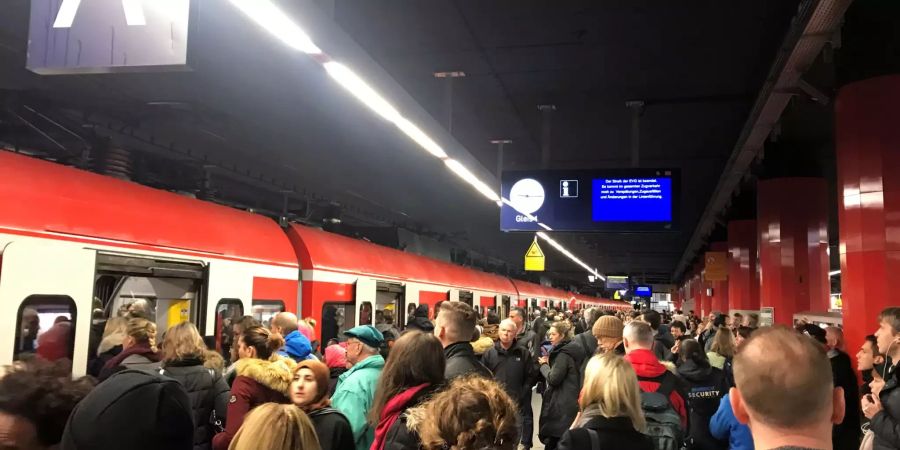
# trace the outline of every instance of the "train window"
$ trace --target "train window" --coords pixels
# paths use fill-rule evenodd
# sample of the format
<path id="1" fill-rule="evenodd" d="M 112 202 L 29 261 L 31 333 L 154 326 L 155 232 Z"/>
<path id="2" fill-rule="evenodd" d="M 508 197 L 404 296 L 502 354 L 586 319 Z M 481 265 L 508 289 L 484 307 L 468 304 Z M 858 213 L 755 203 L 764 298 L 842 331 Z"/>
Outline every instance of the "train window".
<path id="1" fill-rule="evenodd" d="M 19 360 L 34 356 L 38 356 L 51 361 L 66 358 L 71 360 L 74 352 L 74 341 L 76 313 L 75 304 L 71 297 L 54 295 L 33 295 L 26 298 L 19 307 L 16 326 L 16 338 L 14 344 L 14 359 Z"/>
<path id="2" fill-rule="evenodd" d="M 500 314 L 501 318 L 507 318 L 509 314 L 510 310 L 510 297 L 505 295 L 501 297 Z"/>
<path id="3" fill-rule="evenodd" d="M 359 317 L 359 325 L 372 325 L 372 302 L 363 302 L 360 304 Z"/>
<path id="4" fill-rule="evenodd" d="M 264 326 L 268 328 L 273 317 L 277 314 L 286 310 L 285 307 L 284 302 L 280 300 L 259 300 L 253 299 L 252 304 L 251 315 L 259 321 Z"/>
<path id="5" fill-rule="evenodd" d="M 231 351 L 235 344 L 235 339 L 232 324 L 243 316 L 243 303 L 238 299 L 222 299 L 217 303 L 215 311 L 215 324 L 214 328 L 215 348 L 227 362 L 231 360 Z"/>
<path id="6" fill-rule="evenodd" d="M 162 336 L 168 328 L 184 321 L 200 323 L 202 307 L 199 302 L 203 299 L 207 265 L 199 263 L 176 261 L 156 258 L 98 252 L 94 290 L 95 308 L 101 310 L 104 317 L 123 316 L 127 314 L 144 316 L 156 323 L 158 336 Z"/>
<path id="7" fill-rule="evenodd" d="M 323 305 L 321 331 L 322 342 L 326 345 L 330 339 L 344 340 L 342 333 L 356 326 L 354 306 L 353 302 L 327 302 Z"/>

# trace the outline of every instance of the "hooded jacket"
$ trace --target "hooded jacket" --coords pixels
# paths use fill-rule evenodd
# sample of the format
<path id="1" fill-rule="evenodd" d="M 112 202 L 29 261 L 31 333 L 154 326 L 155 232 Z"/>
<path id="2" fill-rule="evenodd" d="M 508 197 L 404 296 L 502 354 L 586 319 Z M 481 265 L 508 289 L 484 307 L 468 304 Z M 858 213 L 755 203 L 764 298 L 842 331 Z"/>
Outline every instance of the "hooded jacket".
<path id="1" fill-rule="evenodd" d="M 900 448 L 900 372 L 895 364 L 885 377 L 885 384 L 879 394 L 879 398 L 883 408 L 884 409 L 873 416 L 870 422 L 870 429 L 875 433 L 874 446 L 874 450 L 887 450 Z"/>
<path id="2" fill-rule="evenodd" d="M 409 318 L 406 327 L 408 329 L 416 329 L 424 332 L 431 333 L 434 329 L 434 325 L 428 318 L 429 312 L 429 308 L 427 304 L 419 304 L 414 313 L 413 317 Z"/>
<path id="3" fill-rule="evenodd" d="M 525 348 L 516 345 L 515 340 L 507 351 L 499 341 L 483 355 L 482 362 L 494 375 L 494 379 L 501 384 L 507 393 L 518 402 L 529 389 L 537 370 L 536 364 Z"/>
<path id="4" fill-rule="evenodd" d="M 689 408 L 691 426 L 688 437 L 690 444 L 690 448 L 698 450 L 718 450 L 724 446 L 719 442 L 710 434 L 709 426 L 710 420 L 719 408 L 721 399 L 727 392 L 728 386 L 723 371 L 709 365 L 703 366 L 692 360 L 686 360 L 678 367 L 677 372 L 688 385 L 687 400 Z"/>
<path id="5" fill-rule="evenodd" d="M 207 450 L 211 448 L 211 440 L 215 433 L 209 423 L 212 412 L 216 410 L 216 418 L 224 423 L 226 418 L 228 401 L 230 397 L 229 388 L 221 374 L 215 370 L 205 367 L 202 358 L 188 358 L 182 360 L 167 362 L 164 367 L 160 370 L 160 374 L 177 380 L 186 390 L 190 400 L 195 424 L 194 437 L 194 450 Z"/>
<path id="6" fill-rule="evenodd" d="M 661 363 L 650 350 L 642 349 L 637 349 L 625 355 L 625 359 L 631 363 L 639 379 L 639 384 L 642 391 L 647 392 L 654 392 L 660 387 L 660 382 L 649 379 L 665 376 L 676 376 L 667 372 L 667 367 Z M 670 395 L 669 399 L 674 409 L 681 416 L 683 429 L 687 430 L 688 420 L 687 406 L 685 400 L 686 396 L 681 388 L 676 388 Z"/>
<path id="7" fill-rule="evenodd" d="M 482 337 L 486 336 L 496 342 L 499 338 L 499 324 L 486 324 L 483 328 L 481 335 Z"/>
<path id="8" fill-rule="evenodd" d="M 350 423 L 357 450 L 368 450 L 374 439 L 374 428 L 367 423 L 367 414 L 372 405 L 378 380 L 385 363 L 382 355 L 373 355 L 357 363 L 343 374 L 339 376 L 336 390 L 332 398 L 332 406 L 342 412 Z"/>
<path id="9" fill-rule="evenodd" d="M 483 356 L 485 353 L 487 351 L 495 345 L 495 341 L 489 337 L 482 335 L 478 340 L 471 342 L 473 349 L 475 355 L 479 356 Z"/>
<path id="10" fill-rule="evenodd" d="M 107 361 L 100 372 L 98 379 L 102 381 L 108 378 L 113 374 L 119 371 L 129 369 L 149 371 L 158 371 L 160 364 L 160 357 L 159 353 L 144 345 L 136 345 L 124 350 Z"/>
<path id="11" fill-rule="evenodd" d="M 752 435 L 748 426 L 740 423 L 734 415 L 733 411 L 730 404 L 729 394 L 726 394 L 721 400 L 718 409 L 711 419 L 709 425 L 710 434 L 715 438 L 722 441 L 727 441 L 729 450 L 754 450 L 754 445 Z"/>
<path id="12" fill-rule="evenodd" d="M 289 403 L 289 389 L 293 377 L 292 370 L 295 364 L 291 359 L 274 355 L 268 361 L 256 358 L 242 358 L 235 363 L 235 370 L 236 376 L 232 385 L 227 411 L 226 427 L 224 432 L 216 434 L 213 440 L 213 450 L 226 450 L 242 424 L 245 416 L 249 411 L 263 403 Z"/>
<path id="13" fill-rule="evenodd" d="M 582 351 L 568 341 L 564 341 L 551 349 L 549 355 L 549 365 L 540 365 L 540 372 L 546 382 L 546 387 L 541 408 L 538 434 L 542 441 L 547 437 L 559 439 L 572 424 L 578 412 L 578 399 L 581 387 L 579 368 L 576 364 L 577 352 Z"/>
<path id="14" fill-rule="evenodd" d="M 125 370 L 115 374 L 92 390 L 75 408 L 69 417 L 60 445 L 60 450 L 119 450 L 123 449 L 144 450 L 191 450 L 194 430 L 190 401 L 183 387 L 175 380 L 150 372 L 131 370 Z"/>
<path id="15" fill-rule="evenodd" d="M 296 330 L 285 336 L 285 345 L 277 351 L 277 354 L 281 356 L 290 358 L 296 362 L 308 359 L 312 352 L 311 344 L 309 339 L 298 331 Z"/>
<path id="16" fill-rule="evenodd" d="M 457 377 L 472 373 L 476 373 L 487 378 L 491 378 L 492 374 L 479 360 L 475 355 L 472 345 L 468 342 L 457 342 L 444 347 L 444 352 L 446 359 L 445 380 L 451 381 Z"/>

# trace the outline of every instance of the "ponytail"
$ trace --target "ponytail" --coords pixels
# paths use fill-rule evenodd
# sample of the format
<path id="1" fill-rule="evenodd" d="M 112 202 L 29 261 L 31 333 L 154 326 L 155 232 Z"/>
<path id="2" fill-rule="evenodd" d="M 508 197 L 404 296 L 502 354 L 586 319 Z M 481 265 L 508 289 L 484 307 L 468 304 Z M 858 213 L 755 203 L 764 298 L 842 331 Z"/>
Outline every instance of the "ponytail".
<path id="1" fill-rule="evenodd" d="M 141 344 L 149 347 L 154 353 L 157 352 L 156 341 L 156 336 L 157 328 L 155 323 L 143 318 L 133 318 L 128 320 L 126 327 L 126 334 L 134 340 L 137 344 Z"/>
<path id="2" fill-rule="evenodd" d="M 261 326 L 253 326 L 244 330 L 240 337 L 246 346 L 255 348 L 258 359 L 269 359 L 274 353 L 285 345 L 285 341 L 279 333 L 275 333 Z"/>

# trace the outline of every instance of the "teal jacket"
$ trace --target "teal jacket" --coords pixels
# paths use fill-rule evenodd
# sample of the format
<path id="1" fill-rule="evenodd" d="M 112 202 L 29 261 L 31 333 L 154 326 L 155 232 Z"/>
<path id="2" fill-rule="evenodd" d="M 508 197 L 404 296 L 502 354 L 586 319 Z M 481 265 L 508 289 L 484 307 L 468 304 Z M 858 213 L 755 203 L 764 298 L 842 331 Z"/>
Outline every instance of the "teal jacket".
<path id="1" fill-rule="evenodd" d="M 374 439 L 374 427 L 367 422 L 367 415 L 372 405 L 378 380 L 385 363 L 382 355 L 373 355 L 356 364 L 338 378 L 338 383 L 332 399 L 332 406 L 344 414 L 350 422 L 357 450 L 369 450 Z"/>

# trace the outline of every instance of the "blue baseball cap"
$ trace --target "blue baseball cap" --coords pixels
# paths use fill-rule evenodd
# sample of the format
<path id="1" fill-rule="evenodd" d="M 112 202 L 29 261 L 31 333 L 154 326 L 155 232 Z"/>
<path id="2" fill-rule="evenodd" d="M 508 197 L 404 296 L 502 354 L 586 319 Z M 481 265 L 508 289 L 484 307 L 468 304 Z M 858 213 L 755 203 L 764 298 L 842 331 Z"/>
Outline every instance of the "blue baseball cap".
<path id="1" fill-rule="evenodd" d="M 344 336 L 356 338 L 367 345 L 376 348 L 380 347 L 384 341 L 383 334 L 374 327 L 370 325 L 362 325 L 343 332 Z"/>

